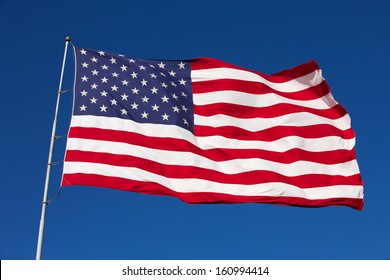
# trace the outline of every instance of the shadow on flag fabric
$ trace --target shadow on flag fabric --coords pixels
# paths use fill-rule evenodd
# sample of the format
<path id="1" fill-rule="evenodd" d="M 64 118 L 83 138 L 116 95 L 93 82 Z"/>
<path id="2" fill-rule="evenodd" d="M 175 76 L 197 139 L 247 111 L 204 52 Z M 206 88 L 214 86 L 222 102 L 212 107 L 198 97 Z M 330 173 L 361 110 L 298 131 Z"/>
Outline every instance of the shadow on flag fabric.
<path id="1" fill-rule="evenodd" d="M 312 61 L 272 75 L 266 75 L 210 58 L 201 58 L 190 60 L 154 60 L 131 58 L 122 55 L 74 47 L 75 63 L 74 107 L 67 142 L 62 182 L 61 186 L 82 185 L 109 188 L 148 194 L 174 196 L 188 203 L 271 203 L 307 207 L 318 207 L 334 205 L 343 205 L 361 210 L 363 206 L 363 186 L 354 150 L 355 138 L 348 113 L 334 99 L 317 63 Z"/>

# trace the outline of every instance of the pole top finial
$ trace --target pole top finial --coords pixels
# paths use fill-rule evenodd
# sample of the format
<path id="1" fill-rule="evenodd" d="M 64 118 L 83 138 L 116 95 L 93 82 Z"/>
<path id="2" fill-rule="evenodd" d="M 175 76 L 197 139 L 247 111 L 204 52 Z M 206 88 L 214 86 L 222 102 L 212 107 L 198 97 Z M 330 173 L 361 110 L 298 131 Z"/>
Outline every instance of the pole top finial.
<path id="1" fill-rule="evenodd" d="M 68 42 L 70 42 L 71 41 L 70 36 L 66 36 L 66 37 L 65 41 Z"/>

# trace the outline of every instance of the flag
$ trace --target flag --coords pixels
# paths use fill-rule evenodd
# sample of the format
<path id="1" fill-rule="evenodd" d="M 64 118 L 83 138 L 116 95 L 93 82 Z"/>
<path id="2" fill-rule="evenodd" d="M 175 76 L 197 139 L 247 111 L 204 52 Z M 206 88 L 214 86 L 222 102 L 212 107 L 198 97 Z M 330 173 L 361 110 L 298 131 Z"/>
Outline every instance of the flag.
<path id="1" fill-rule="evenodd" d="M 189 60 L 157 60 L 132 58 L 107 52 L 74 47 L 75 59 L 74 105 L 67 142 L 61 186 L 80 185 L 103 187 L 148 194 L 173 196 L 189 203 L 270 203 L 308 207 L 343 205 L 361 210 L 363 206 L 363 186 L 354 150 L 355 138 L 349 116 L 343 107 L 336 102 L 316 62 L 312 61 L 272 75 L 267 75 L 210 58 L 201 58 Z"/>

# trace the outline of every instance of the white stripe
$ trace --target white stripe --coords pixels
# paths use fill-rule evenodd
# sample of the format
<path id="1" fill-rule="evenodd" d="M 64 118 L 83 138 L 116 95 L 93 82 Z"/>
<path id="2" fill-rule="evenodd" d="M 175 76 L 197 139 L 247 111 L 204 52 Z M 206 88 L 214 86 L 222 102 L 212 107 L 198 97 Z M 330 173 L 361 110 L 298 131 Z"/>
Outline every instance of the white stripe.
<path id="1" fill-rule="evenodd" d="M 331 136 L 313 139 L 308 139 L 295 136 L 291 136 L 279 139 L 271 142 L 261 141 L 249 141 L 230 139 L 220 136 L 196 137 L 189 131 L 174 125 L 164 125 L 141 123 L 136 122 L 113 117 L 91 116 L 79 116 L 73 115 L 71 122 L 71 127 L 81 127 L 107 129 L 131 132 L 135 132 L 146 136 L 155 137 L 169 137 L 179 139 L 183 139 L 203 149 L 223 148 L 242 149 L 259 149 L 279 152 L 283 152 L 295 148 L 299 148 L 308 151 L 317 152 L 338 150 L 342 149 L 351 150 L 355 145 L 355 138 L 349 139 L 343 139 L 337 136 Z"/>
<path id="2" fill-rule="evenodd" d="M 308 139 L 296 136 L 289 136 L 271 142 L 261 141 L 239 140 L 231 139 L 220 136 L 209 136 L 205 137 L 197 137 L 197 145 L 203 149 L 225 148 L 228 149 L 258 149 L 279 152 L 284 152 L 296 148 L 311 152 L 324 152 L 344 149 L 347 150 L 351 150 L 355 145 L 355 138 L 346 140 L 336 136 L 325 137 L 314 139 Z"/>
<path id="3" fill-rule="evenodd" d="M 256 82 L 262 83 L 268 86 L 277 91 L 284 92 L 293 92 L 300 91 L 319 84 L 324 80 L 320 70 L 316 70 L 304 76 L 285 82 L 277 83 L 269 81 L 257 74 L 243 70 L 228 68 L 210 68 L 212 69 L 194 70 L 191 71 L 191 78 L 193 83 L 221 79 L 231 79 Z"/>
<path id="4" fill-rule="evenodd" d="M 199 125 L 214 127 L 232 126 L 241 128 L 252 132 L 261 131 L 272 127 L 281 126 L 294 126 L 298 127 L 321 124 L 328 124 L 342 130 L 350 129 L 350 119 L 349 115 L 344 115 L 344 116 L 334 120 L 319 116 L 309 113 L 303 112 L 301 113 L 293 113 L 272 118 L 249 118 L 243 119 L 225 115 L 219 114 L 211 116 L 206 116 L 194 115 L 194 122 Z"/>
<path id="5" fill-rule="evenodd" d="M 328 109 L 338 104 L 333 98 L 332 94 L 330 93 L 320 98 L 312 100 L 297 100 L 286 98 L 274 93 L 270 93 L 258 95 L 243 92 L 235 91 L 214 91 L 216 92 L 211 92 L 199 94 L 194 94 L 193 99 L 194 105 L 205 105 L 222 103 L 226 103 L 246 106 L 253 107 L 262 108 L 278 104 L 289 104 L 296 105 L 308 108 L 319 109 Z"/>
<path id="6" fill-rule="evenodd" d="M 180 179 L 168 178 L 136 168 L 126 167 L 120 167 L 103 164 L 75 162 L 64 162 L 64 174 L 73 174 L 77 173 L 92 174 L 115 177 L 148 182 L 156 182 L 174 191 L 183 193 L 198 192 L 212 192 L 235 195 L 251 196 L 294 197 L 300 197 L 308 199 L 348 198 L 363 198 L 363 186 L 336 185 L 327 187 L 310 188 L 304 189 L 283 183 L 268 183 L 251 185 L 231 184 L 220 183 L 199 179 Z"/>
<path id="7" fill-rule="evenodd" d="M 194 166 L 217 171 L 226 174 L 237 174 L 245 172 L 259 170 L 272 171 L 285 176 L 296 176 L 308 174 L 321 174 L 349 176 L 359 174 L 359 169 L 356 160 L 331 165 L 305 161 L 300 161 L 288 164 L 280 163 L 257 158 L 243 159 L 237 159 L 220 162 L 213 161 L 202 156 L 188 152 L 168 151 L 150 148 L 124 143 L 85 139 L 69 138 L 67 145 L 67 150 L 76 150 L 115 154 L 118 155 L 129 155 L 150 160 L 156 162 L 166 165 Z"/>

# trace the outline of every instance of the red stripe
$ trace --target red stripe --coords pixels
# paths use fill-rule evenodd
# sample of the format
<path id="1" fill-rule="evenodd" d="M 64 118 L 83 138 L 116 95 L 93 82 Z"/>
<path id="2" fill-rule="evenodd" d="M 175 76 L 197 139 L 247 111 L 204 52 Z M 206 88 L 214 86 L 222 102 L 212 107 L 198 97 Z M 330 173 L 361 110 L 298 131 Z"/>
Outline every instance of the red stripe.
<path id="1" fill-rule="evenodd" d="M 292 149 L 283 153 L 257 149 L 242 149 L 238 150 L 234 149 L 214 149 L 204 150 L 184 140 L 164 137 L 157 137 L 145 136 L 137 133 L 112 130 L 108 130 L 93 128 L 71 127 L 69 134 L 69 138 L 78 138 L 126 143 L 139 146 L 170 151 L 176 151 L 191 152 L 214 161 L 224 161 L 236 158 L 240 159 L 251 158 L 258 158 L 283 163 L 290 163 L 298 161 L 309 161 L 326 164 L 332 164 L 346 162 L 355 159 L 355 154 L 353 151 L 343 150 L 320 152 L 310 152 L 298 149 Z"/>
<path id="2" fill-rule="evenodd" d="M 214 127 L 203 126 L 197 125 L 194 132 L 196 136 L 215 136 L 219 135 L 227 138 L 241 140 L 250 140 L 271 142 L 285 137 L 294 136 L 310 139 L 320 138 L 330 136 L 337 136 L 344 140 L 353 139 L 355 136 L 354 131 L 350 128 L 344 131 L 327 124 L 319 124 L 317 125 L 312 125 L 299 127 L 281 126 L 276 126 L 256 132 L 248 131 L 242 128 L 230 126 Z"/>
<path id="3" fill-rule="evenodd" d="M 294 197 L 283 197 L 279 196 L 275 197 L 265 196 L 248 196 L 232 195 L 210 192 L 200 192 L 182 193 L 176 192 L 154 182 L 145 182 L 125 179 L 121 178 L 104 176 L 92 174 L 84 174 L 79 173 L 75 174 L 64 174 L 61 186 L 81 185 L 88 186 L 94 186 L 122 190 L 146 194 L 163 195 L 176 197 L 187 203 L 197 204 L 198 203 L 266 203 L 295 206 L 308 207 L 321 207 L 333 205 L 348 206 L 359 210 L 363 210 L 363 199 L 341 198 L 337 198 L 310 200 L 304 198 Z"/>
<path id="4" fill-rule="evenodd" d="M 254 73 L 272 82 L 280 83 L 289 81 L 306 75 L 311 73 L 316 70 L 320 70 L 318 64 L 313 60 L 312 60 L 304 64 L 299 65 L 286 70 L 281 71 L 277 73 L 270 75 L 266 75 L 260 72 L 255 71 L 251 70 L 235 65 L 219 60 L 211 58 L 199 58 L 191 60 L 191 70 L 199 70 L 215 68 L 229 68 L 243 70 L 249 72 Z"/>
<path id="5" fill-rule="evenodd" d="M 218 91 L 235 91 L 244 92 L 250 94 L 265 94 L 274 93 L 289 99 L 305 101 L 308 100 L 314 100 L 322 97 L 328 94 L 330 91 L 328 84 L 324 81 L 317 85 L 300 91 L 290 92 L 284 92 L 278 91 L 262 83 L 250 81 L 246 81 L 230 79 L 219 79 L 217 80 L 213 80 L 197 82 L 192 82 L 192 89 L 194 94 L 200 94 Z"/>
<path id="6" fill-rule="evenodd" d="M 317 62 L 314 60 L 312 60 L 308 62 L 282 71 L 272 74 L 273 78 L 286 76 L 295 79 L 306 75 L 311 73 L 316 70 L 319 70 L 319 66 Z"/>
<path id="7" fill-rule="evenodd" d="M 290 104 L 283 103 L 277 104 L 271 106 L 259 108 L 241 105 L 232 104 L 224 103 L 216 103 L 214 104 L 204 105 L 200 106 L 194 105 L 194 113 L 199 115 L 206 116 L 211 116 L 219 114 L 245 119 L 246 118 L 273 118 L 285 115 L 296 113 L 300 113 L 304 112 L 334 120 L 342 117 L 346 115 L 347 113 L 343 107 L 338 104 L 331 108 L 327 109 L 316 109 Z"/>
<path id="8" fill-rule="evenodd" d="M 249 185 L 265 183 L 280 182 L 304 188 L 311 188 L 335 185 L 354 185 L 361 186 L 361 181 L 360 174 L 349 176 L 318 174 L 308 174 L 296 176 L 287 176 L 271 171 L 259 170 L 243 172 L 236 174 L 228 174 L 217 171 L 194 166 L 172 165 L 164 164 L 150 160 L 129 155 L 121 155 L 105 153 L 92 152 L 73 150 L 68 150 L 65 159 L 66 162 L 84 162 L 99 163 L 117 166 L 138 168 L 168 178 L 175 178 L 179 179 L 194 178 L 217 182 L 227 184 L 245 184 Z"/>

